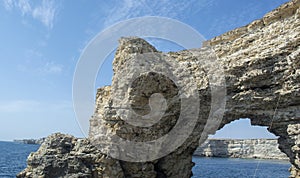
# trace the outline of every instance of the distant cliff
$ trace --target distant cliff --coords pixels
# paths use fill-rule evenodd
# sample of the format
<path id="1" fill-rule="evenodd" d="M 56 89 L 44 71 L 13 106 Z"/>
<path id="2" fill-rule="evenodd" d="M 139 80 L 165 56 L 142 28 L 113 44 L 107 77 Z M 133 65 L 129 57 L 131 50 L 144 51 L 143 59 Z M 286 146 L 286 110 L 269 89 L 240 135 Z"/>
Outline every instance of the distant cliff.
<path id="1" fill-rule="evenodd" d="M 13 141 L 18 143 L 29 144 L 42 144 L 44 142 L 45 138 L 41 138 L 39 139 L 28 139 L 14 140 Z"/>
<path id="2" fill-rule="evenodd" d="M 287 156 L 279 150 L 277 140 L 275 139 L 209 139 L 204 143 L 199 147 L 198 147 L 194 154 L 198 156 L 213 157 L 247 158 L 271 159 L 281 159 L 288 160 Z"/>

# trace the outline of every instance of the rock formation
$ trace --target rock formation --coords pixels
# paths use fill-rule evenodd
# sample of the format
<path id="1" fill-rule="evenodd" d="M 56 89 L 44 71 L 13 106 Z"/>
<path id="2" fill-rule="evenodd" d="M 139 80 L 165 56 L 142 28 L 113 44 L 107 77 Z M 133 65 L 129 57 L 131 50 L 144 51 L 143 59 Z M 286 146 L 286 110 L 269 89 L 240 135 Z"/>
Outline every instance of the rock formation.
<path id="1" fill-rule="evenodd" d="M 292 0 L 267 14 L 261 19 L 253 22 L 246 26 L 231 31 L 207 41 L 203 48 L 163 54 L 145 41 L 138 38 L 124 38 L 120 40 L 120 44 L 116 53 L 113 67 L 115 75 L 113 79 L 112 87 L 100 88 L 97 93 L 95 113 L 91 119 L 90 134 L 90 140 L 77 140 L 71 136 L 55 135 L 49 137 L 37 152 L 30 155 L 28 161 L 28 167 L 18 177 L 34 177 L 38 176 L 53 177 L 61 176 L 112 177 L 192 177 L 192 156 L 199 144 L 204 142 L 209 134 L 214 134 L 216 130 L 233 121 L 240 118 L 250 118 L 252 125 L 267 126 L 269 131 L 279 137 L 279 149 L 287 155 L 292 165 L 291 172 L 291 177 L 299 177 L 300 171 L 300 49 L 300 0 Z M 180 90 L 188 90 L 195 86 L 199 98 L 187 97 L 189 101 L 195 99 L 201 103 L 198 108 L 198 103 L 190 101 L 190 108 L 197 106 L 199 113 L 196 125 L 185 132 L 192 132 L 179 147 L 169 154 L 161 158 L 144 162 L 130 162 L 122 160 L 114 159 L 98 151 L 99 145 L 107 152 L 112 147 L 122 149 L 113 143 L 112 138 L 107 135 L 100 135 L 102 131 L 115 134 L 124 139 L 134 142 L 146 142 L 157 139 L 167 134 L 172 128 L 176 127 L 182 107 L 180 104 L 185 101 L 181 96 Z M 134 126 L 125 122 L 119 117 L 125 108 L 117 107 L 127 103 L 139 115 L 147 115 L 157 105 L 166 110 L 161 120 L 149 127 Z M 168 70 L 177 77 L 175 83 L 166 76 L 153 72 L 145 72 L 137 76 L 133 76 L 134 69 L 131 62 L 139 55 L 147 54 L 155 53 L 153 59 L 161 61 L 154 64 L 151 58 L 147 61 L 142 61 L 153 69 Z M 207 73 L 207 68 L 212 67 L 214 72 L 221 71 L 209 60 L 215 57 L 211 53 L 211 48 L 216 52 L 217 61 L 224 69 L 224 85 L 219 77 Z M 124 84 L 118 75 L 137 77 L 125 91 Z M 163 96 L 165 100 L 151 105 L 151 99 L 155 93 L 161 93 L 158 98 Z M 224 100 L 214 101 L 211 96 L 221 94 L 224 90 L 228 91 Z M 218 118 L 224 110 L 224 113 L 220 124 L 213 124 L 214 118 Z M 226 108 L 211 105 L 226 102 Z M 157 145 L 159 151 L 164 151 L 164 144 Z M 94 144 L 98 138 L 105 138 L 100 143 Z M 170 68 L 164 65 L 170 63 L 177 65 Z M 143 156 L 136 148 L 136 154 Z M 207 61 L 201 60 L 206 55 Z M 212 92 L 217 88 L 220 92 Z M 143 68 L 143 63 L 138 64 Z M 213 120 L 207 120 L 210 116 Z M 206 128 L 208 122 L 210 127 Z M 172 144 L 171 141 L 165 144 Z M 126 150 L 122 152 L 126 154 Z"/>
<path id="2" fill-rule="evenodd" d="M 267 159 L 271 159 L 288 160 L 287 156 L 279 150 L 277 140 L 275 139 L 207 139 L 202 145 L 198 147 L 194 153 L 194 155 L 198 156 L 211 157 L 237 158 L 250 158 Z"/>
<path id="3" fill-rule="evenodd" d="M 44 178 L 65 177 L 124 177 L 122 169 L 118 160 L 114 160 L 99 152 L 99 150 L 95 147 L 86 139 L 78 139 L 72 136 L 58 133 L 48 136 L 37 152 L 30 154 L 27 161 L 28 167 L 16 176 L 19 177 L 46 177 Z"/>

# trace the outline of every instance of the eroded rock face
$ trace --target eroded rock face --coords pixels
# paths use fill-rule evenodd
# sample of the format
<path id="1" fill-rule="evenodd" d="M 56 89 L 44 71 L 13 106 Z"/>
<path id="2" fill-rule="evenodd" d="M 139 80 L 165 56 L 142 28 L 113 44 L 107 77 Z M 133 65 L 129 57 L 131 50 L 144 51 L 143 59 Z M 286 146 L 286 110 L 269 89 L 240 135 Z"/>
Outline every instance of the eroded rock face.
<path id="1" fill-rule="evenodd" d="M 37 152 L 30 154 L 27 161 L 27 168 L 17 175 L 17 177 L 42 177 L 46 178 L 63 177 L 120 177 L 124 177 L 123 172 L 118 160 L 111 159 L 105 155 L 100 153 L 98 149 L 93 146 L 87 139 L 78 139 L 70 135 L 57 133 L 47 137 L 40 147 Z"/>
<path id="2" fill-rule="evenodd" d="M 214 50 L 219 62 L 224 69 L 226 84 L 226 107 L 221 124 L 217 125 L 219 129 L 230 122 L 240 118 L 250 118 L 253 125 L 267 126 L 269 131 L 280 137 L 278 141 L 280 150 L 287 154 L 293 166 L 292 170 L 293 176 L 297 175 L 300 167 L 299 160 L 300 86 L 300 63 L 299 59 L 300 51 L 300 19 L 299 0 L 294 0 L 267 14 L 263 19 L 255 21 L 247 26 L 234 30 L 206 42 L 204 48 L 187 51 L 174 52 L 163 54 L 167 64 L 170 60 L 175 60 L 180 68 L 171 68 L 178 77 L 177 83 L 189 84 L 188 80 L 180 75 L 180 70 L 193 76 L 197 87 L 201 101 L 199 119 L 191 135 L 182 145 L 169 155 L 155 161 L 146 163 L 153 165 L 149 172 L 155 171 L 164 177 L 188 177 L 192 175 L 191 170 L 193 164 L 191 160 L 193 152 L 198 147 L 200 135 L 205 137 L 200 139 L 201 144 L 208 134 L 214 134 L 217 129 L 213 127 L 205 133 L 203 133 L 211 107 L 211 80 L 205 71 L 208 64 L 201 61 L 203 55 L 210 55 L 210 47 Z M 127 125 L 118 117 L 116 106 L 123 102 L 142 103 L 148 100 L 153 88 L 142 83 L 147 81 L 141 81 L 141 85 L 128 87 L 128 92 L 135 90 L 143 91 L 148 94 L 138 94 L 131 100 L 118 100 L 117 104 L 112 98 L 119 93 L 111 92 L 111 88 L 106 88 L 106 96 L 99 95 L 97 99 L 97 106 L 104 106 L 95 111 L 95 118 L 91 120 L 90 137 L 92 138 L 99 134 L 99 120 L 109 120 L 105 128 L 115 133 L 122 133 L 123 138 L 130 140 L 146 141 L 150 137 L 142 134 L 148 131 L 143 128 L 138 128 Z M 134 38 L 125 38 L 120 40 L 120 46 L 117 51 L 114 63 L 114 70 L 115 74 L 132 75 L 119 69 L 125 68 L 132 72 L 131 60 L 135 60 L 137 55 L 147 52 L 160 53 L 142 39 Z M 169 125 L 160 124 L 157 128 L 150 128 L 152 138 L 165 134 L 164 129 L 169 130 L 168 126 L 173 125 L 177 118 L 168 118 Z M 112 87 L 120 79 L 114 76 Z M 128 163 L 124 163 L 129 169 L 135 166 Z M 170 104 L 176 112 L 179 106 Z M 139 177 L 133 171 L 129 171 L 133 177 Z M 159 64 L 155 63 L 152 68 L 160 68 Z M 138 167 L 134 167 L 137 173 L 142 171 Z M 212 115 L 217 113 L 217 109 L 212 111 Z M 151 75 L 149 72 L 142 75 Z"/>
<path id="3" fill-rule="evenodd" d="M 250 118 L 252 125 L 267 126 L 269 131 L 278 136 L 279 147 L 289 158 L 292 165 L 291 172 L 291 177 L 299 177 L 300 163 L 300 49 L 300 0 L 293 0 L 266 15 L 263 19 L 255 21 L 247 26 L 234 30 L 206 42 L 203 48 L 169 53 L 165 54 L 158 51 L 152 46 L 142 39 L 136 38 L 122 38 L 114 60 L 113 68 L 115 73 L 112 86 L 98 89 L 96 101 L 96 110 L 90 122 L 90 140 L 78 140 L 70 136 L 54 135 L 48 138 L 38 151 L 30 155 L 28 161 L 28 167 L 18 177 L 50 176 L 125 177 L 192 177 L 192 156 L 198 145 L 206 140 L 208 134 L 214 134 L 216 130 L 233 121 L 240 118 Z M 124 161 L 105 156 L 94 145 L 98 138 L 108 137 L 100 140 L 104 150 L 109 151 L 110 146 L 116 146 L 109 135 L 102 134 L 103 129 L 110 134 L 115 134 L 126 140 L 144 142 L 162 137 L 177 125 L 181 111 L 182 95 L 181 90 L 188 90 L 195 87 L 200 105 L 194 102 L 190 104 L 191 108 L 195 106 L 199 107 L 198 119 L 189 136 L 183 143 L 172 152 L 158 159 L 137 163 Z M 151 111 L 152 106 L 147 104 L 154 93 L 161 93 L 166 99 L 167 105 L 159 103 L 166 110 L 162 120 L 150 127 L 133 126 L 120 119 L 120 110 L 127 110 L 121 106 L 127 103 L 137 113 L 141 115 L 148 115 Z M 145 72 L 135 77 L 139 79 L 129 84 L 126 91 L 122 88 L 125 83 L 117 76 L 131 76 L 134 69 L 131 62 L 139 56 L 147 53 L 156 55 L 160 63 L 151 63 L 151 58 L 144 63 L 156 69 L 172 71 L 177 80 L 173 83 L 157 73 Z M 206 69 L 210 66 L 218 73 L 219 69 L 208 60 L 203 61 L 203 56 L 218 57 L 217 61 L 224 70 L 224 85 L 219 77 L 211 77 Z M 219 93 L 226 91 L 226 95 L 224 99 L 226 106 L 223 110 L 221 106 L 211 108 L 212 104 L 222 103 L 222 100 L 212 101 L 212 95 L 219 94 L 211 92 L 214 87 L 220 89 Z M 205 130 L 207 123 L 211 123 L 209 116 L 217 119 L 224 110 L 220 124 L 212 124 Z M 157 145 L 157 151 L 164 151 L 164 145 Z M 142 154 L 136 148 L 136 155 Z M 169 67 L 164 64 L 175 64 Z M 210 52 L 213 48 L 215 53 Z M 126 150 L 121 153 L 126 154 Z"/>

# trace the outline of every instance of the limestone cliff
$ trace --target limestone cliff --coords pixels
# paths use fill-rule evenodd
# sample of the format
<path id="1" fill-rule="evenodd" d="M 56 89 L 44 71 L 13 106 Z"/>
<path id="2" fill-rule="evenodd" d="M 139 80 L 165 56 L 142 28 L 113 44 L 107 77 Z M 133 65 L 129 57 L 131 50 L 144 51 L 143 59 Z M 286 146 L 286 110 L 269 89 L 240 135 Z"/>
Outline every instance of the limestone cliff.
<path id="1" fill-rule="evenodd" d="M 56 135 L 49 137 L 37 152 L 30 155 L 27 168 L 18 177 L 56 176 L 79 176 L 83 175 L 87 177 L 167 177 L 182 178 L 191 177 L 193 164 L 192 156 L 197 147 L 205 141 L 208 134 L 213 134 L 225 125 L 239 118 L 250 118 L 252 125 L 267 126 L 269 131 L 278 136 L 279 149 L 287 155 L 292 165 L 291 172 L 291 177 L 299 177 L 300 171 L 300 49 L 300 0 L 292 0 L 267 14 L 260 20 L 255 21 L 247 26 L 228 32 L 206 42 L 203 48 L 169 53 L 165 54 L 158 51 L 144 40 L 137 38 L 122 38 L 113 63 L 114 75 L 112 87 L 105 87 L 98 90 L 96 101 L 96 110 L 91 120 L 89 140 L 76 140 L 75 138 Z M 161 158 L 145 162 L 130 162 L 114 159 L 101 153 L 90 144 L 99 141 L 98 145 L 108 152 L 113 147 L 127 156 L 144 155 L 137 150 L 131 155 L 126 155 L 126 150 L 113 142 L 113 137 L 101 134 L 102 130 L 110 134 L 115 134 L 124 139 L 134 142 L 150 142 L 167 134 L 172 128 L 177 127 L 180 115 L 181 103 L 183 102 L 181 90 L 188 90 L 195 86 L 199 98 L 187 97 L 189 101 L 194 101 L 186 109 L 196 107 L 200 111 L 195 127 L 184 131 L 192 132 L 179 147 L 169 154 Z M 148 114 L 152 107 L 158 107 L 166 109 L 161 120 L 150 127 L 135 126 L 125 122 L 119 117 L 127 108 L 118 107 L 127 104 L 137 113 L 144 115 Z M 154 69 L 169 70 L 177 79 L 176 84 L 166 77 L 158 73 L 149 72 L 139 74 L 128 89 L 123 89 L 125 83 L 116 76 L 132 76 L 135 71 L 132 62 L 139 54 L 156 53 L 153 59 L 161 62 L 145 61 L 139 64 L 143 67 L 149 66 Z M 214 58 L 211 53 L 212 48 L 218 58 L 217 62 L 224 68 L 224 83 L 206 70 L 210 66 L 214 72 L 222 71 L 210 61 Z M 151 99 L 154 93 L 161 93 L 166 100 L 159 105 L 155 103 L 151 105 Z M 166 149 L 164 144 L 158 144 L 152 155 L 158 155 Z M 226 97 L 221 100 L 214 100 L 211 96 L 220 94 L 223 90 L 227 91 Z M 219 117 L 222 110 L 224 113 L 220 124 L 214 124 L 214 119 Z M 164 65 L 170 63 L 174 64 L 173 68 Z M 190 116 L 186 115 L 184 120 L 189 121 Z M 225 108 L 218 104 L 226 102 Z M 87 146 L 94 151 L 86 150 Z M 221 89 L 214 93 L 215 88 Z M 213 102 L 217 107 L 211 107 Z M 203 61 L 203 55 L 207 60 Z M 122 99 L 122 95 L 128 97 Z M 213 120 L 207 120 L 210 116 Z M 167 144 L 173 144 L 170 140 Z M 210 128 L 206 127 L 209 122 Z M 180 125 L 184 127 L 187 123 Z"/>
<path id="2" fill-rule="evenodd" d="M 194 155 L 199 156 L 210 157 L 243 158 L 248 158 L 269 159 L 273 159 L 288 160 L 288 157 L 278 149 L 278 144 L 276 139 L 207 139 L 202 145 L 198 147 L 194 153 Z"/>

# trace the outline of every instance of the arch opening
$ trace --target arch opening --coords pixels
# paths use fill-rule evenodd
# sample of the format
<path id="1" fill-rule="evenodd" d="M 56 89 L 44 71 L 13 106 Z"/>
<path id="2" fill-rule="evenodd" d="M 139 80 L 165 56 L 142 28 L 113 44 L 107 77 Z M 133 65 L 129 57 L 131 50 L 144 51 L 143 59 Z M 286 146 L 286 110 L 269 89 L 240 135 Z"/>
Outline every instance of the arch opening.
<path id="1" fill-rule="evenodd" d="M 267 177 L 275 172 L 280 177 L 287 177 L 290 175 L 289 171 L 290 163 L 288 162 L 288 158 L 278 147 L 278 137 L 267 130 L 267 127 L 261 126 L 251 125 L 251 120 L 247 118 L 241 118 L 241 119 L 233 121 L 225 125 L 221 128 L 213 135 L 209 135 L 208 139 L 198 147 L 194 153 L 193 160 L 195 164 L 193 168 L 193 177 L 217 177 L 221 175 L 229 177 L 246 177 L 250 175 L 254 177 Z"/>
<path id="2" fill-rule="evenodd" d="M 277 136 L 272 133 L 268 131 L 266 126 L 263 126 L 251 125 L 251 120 L 248 118 L 242 118 L 238 120 L 235 120 L 227 124 L 222 128 L 217 131 L 214 135 L 209 135 L 209 138 L 224 139 L 270 139 L 274 139 L 278 138 Z"/>

